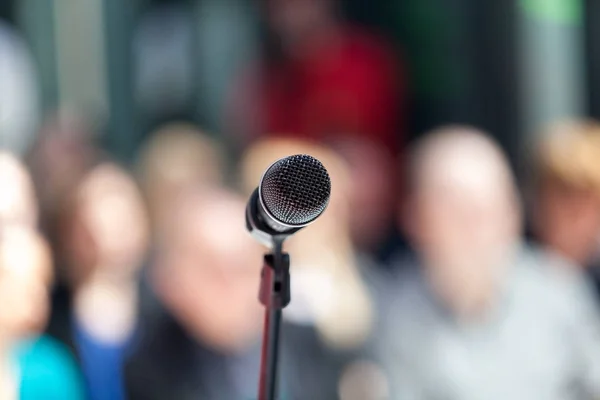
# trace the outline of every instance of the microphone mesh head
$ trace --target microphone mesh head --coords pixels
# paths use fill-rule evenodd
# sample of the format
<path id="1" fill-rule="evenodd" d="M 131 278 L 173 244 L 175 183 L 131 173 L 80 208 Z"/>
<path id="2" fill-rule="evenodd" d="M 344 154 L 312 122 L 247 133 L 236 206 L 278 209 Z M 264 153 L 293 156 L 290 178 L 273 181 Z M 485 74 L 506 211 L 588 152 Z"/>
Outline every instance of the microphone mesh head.
<path id="1" fill-rule="evenodd" d="M 318 217 L 325 209 L 328 203 L 331 191 L 331 182 L 327 171 L 320 161 L 308 155 L 293 155 L 280 160 L 271 165 L 264 174 L 260 185 L 261 199 L 268 212 L 280 222 L 288 225 L 297 226 L 308 224 Z"/>

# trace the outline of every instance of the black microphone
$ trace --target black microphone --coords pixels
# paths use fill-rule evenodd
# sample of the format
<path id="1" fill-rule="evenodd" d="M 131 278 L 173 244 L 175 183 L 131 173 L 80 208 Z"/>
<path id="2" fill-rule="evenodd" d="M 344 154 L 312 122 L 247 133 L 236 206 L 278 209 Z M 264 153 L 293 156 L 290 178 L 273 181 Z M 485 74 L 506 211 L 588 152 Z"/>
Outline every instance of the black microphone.
<path id="1" fill-rule="evenodd" d="M 286 238 L 316 220 L 325 210 L 329 201 L 331 190 L 331 181 L 327 171 L 320 161 L 309 155 L 293 155 L 274 162 L 264 173 L 257 188 L 250 197 L 246 210 L 246 225 L 249 232 L 258 240 L 267 246 L 271 247 L 277 242 L 282 242 Z"/>
<path id="2" fill-rule="evenodd" d="M 266 307 L 259 384 L 259 400 L 273 400 L 277 398 L 277 373 L 279 340 L 282 309 L 288 305 L 291 299 L 290 286 L 290 256 L 282 251 L 283 241 L 288 237 L 312 222 L 322 214 L 328 205 L 331 191 L 331 182 L 327 171 L 320 161 L 308 155 L 293 155 L 274 162 L 265 172 L 250 198 L 246 208 L 246 227 L 253 236 L 271 249 L 271 253 L 264 256 L 259 295 L 260 302 Z"/>

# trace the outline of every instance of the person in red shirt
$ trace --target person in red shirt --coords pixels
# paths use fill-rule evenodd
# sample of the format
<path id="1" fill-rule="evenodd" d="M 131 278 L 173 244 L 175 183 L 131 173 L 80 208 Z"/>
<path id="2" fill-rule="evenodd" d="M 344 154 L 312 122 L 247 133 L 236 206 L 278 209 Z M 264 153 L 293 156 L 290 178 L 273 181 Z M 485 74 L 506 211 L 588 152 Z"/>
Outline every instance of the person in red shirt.
<path id="1" fill-rule="evenodd" d="M 253 91 L 236 90 L 236 100 L 240 102 L 235 121 L 248 134 L 286 135 L 319 141 L 342 136 L 357 136 L 368 139 L 396 151 L 403 135 L 402 122 L 403 75 L 401 67 L 393 53 L 379 37 L 344 21 L 336 14 L 336 0 L 264 0 L 266 19 L 275 41 L 272 52 L 263 59 L 253 75 L 257 80 L 252 80 Z M 248 132 L 252 124 L 243 115 L 252 116 L 256 132 Z"/>

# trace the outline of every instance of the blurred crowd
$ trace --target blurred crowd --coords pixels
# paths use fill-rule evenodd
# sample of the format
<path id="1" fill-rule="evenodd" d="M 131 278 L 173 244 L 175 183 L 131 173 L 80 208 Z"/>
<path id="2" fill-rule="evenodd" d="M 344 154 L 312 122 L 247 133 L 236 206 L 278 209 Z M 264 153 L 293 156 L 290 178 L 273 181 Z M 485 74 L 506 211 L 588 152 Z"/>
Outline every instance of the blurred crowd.
<path id="1" fill-rule="evenodd" d="M 94 125 L 72 109 L 50 112 L 34 127 L 35 81 L 26 47 L 9 25 L 0 25 L 0 114 L 0 400 L 162 400 L 166 399 L 249 400 L 257 397 L 264 309 L 258 301 L 262 255 L 267 251 L 245 231 L 245 203 L 270 163 L 291 154 L 309 154 L 323 162 L 332 179 L 332 195 L 326 212 L 315 223 L 290 238 L 284 246 L 291 258 L 292 302 L 284 311 L 281 347 L 280 399 L 285 400 L 571 400 L 600 399 L 600 122 L 582 119 L 555 122 L 542 129 L 528 149 L 527 177 L 517 180 L 504 150 L 489 133 L 472 126 L 447 124 L 408 141 L 405 74 L 402 57 L 377 35 L 345 21 L 335 10 L 334 0 L 266 0 L 263 8 L 265 21 L 277 40 L 271 52 L 245 70 L 224 115 L 224 133 L 209 133 L 190 120 L 173 119 L 152 130 L 132 161 L 125 164 L 100 145 Z"/>

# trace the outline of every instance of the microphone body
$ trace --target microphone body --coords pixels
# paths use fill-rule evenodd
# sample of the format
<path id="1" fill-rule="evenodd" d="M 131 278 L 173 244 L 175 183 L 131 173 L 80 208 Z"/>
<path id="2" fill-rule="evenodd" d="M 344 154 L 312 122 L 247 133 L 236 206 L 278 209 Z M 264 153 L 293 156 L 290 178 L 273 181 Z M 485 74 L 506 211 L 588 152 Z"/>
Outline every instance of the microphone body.
<path id="1" fill-rule="evenodd" d="M 279 160 L 272 164 L 265 172 L 257 188 L 250 197 L 246 209 L 246 227 L 253 237 L 266 246 L 271 247 L 308 225 L 321 215 L 328 205 L 331 189 L 331 184 L 329 176 L 323 165 L 313 157 L 306 155 L 294 155 Z"/>
<path id="2" fill-rule="evenodd" d="M 322 214 L 329 202 L 331 183 L 327 171 L 319 161 L 309 155 L 295 155 L 278 160 L 267 169 L 261 179 L 258 187 L 251 196 L 246 208 L 246 227 L 254 237 L 270 249 L 271 254 L 264 255 L 264 263 L 261 275 L 261 284 L 259 292 L 259 300 L 266 307 L 259 382 L 259 400 L 276 400 L 278 391 L 277 378 L 280 328 L 282 316 L 282 309 L 288 305 L 291 299 L 290 288 L 289 257 L 282 249 L 284 240 L 288 237 L 312 222 Z"/>

